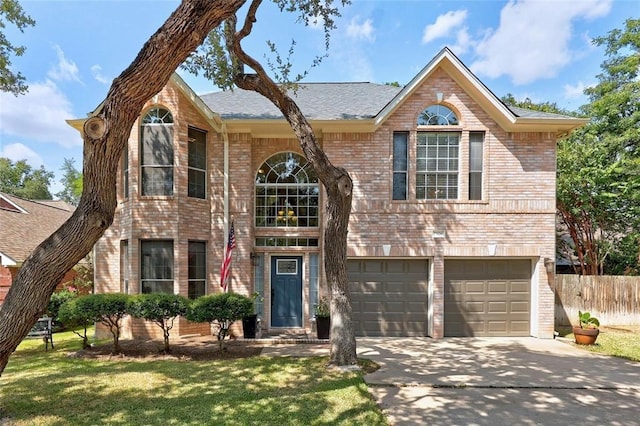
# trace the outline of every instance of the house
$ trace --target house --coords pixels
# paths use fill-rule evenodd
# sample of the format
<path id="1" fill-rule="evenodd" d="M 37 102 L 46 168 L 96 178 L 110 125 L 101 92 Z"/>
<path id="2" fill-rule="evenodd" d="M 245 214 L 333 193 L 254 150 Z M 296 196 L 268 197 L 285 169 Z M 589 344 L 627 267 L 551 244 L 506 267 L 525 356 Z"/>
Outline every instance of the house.
<path id="1" fill-rule="evenodd" d="M 586 123 L 583 119 L 507 107 L 450 51 L 444 48 L 404 87 L 364 83 L 302 83 L 294 96 L 332 163 L 348 169 L 355 185 L 348 237 L 348 272 L 357 336 L 528 336 L 552 338 L 554 323 L 553 260 L 555 256 L 555 159 L 557 138 Z M 323 269 L 325 195 L 290 128 L 277 109 L 258 94 L 241 90 L 197 95 L 175 74 L 161 92 L 148 101 L 132 131 L 122 162 L 115 221 L 95 246 L 95 287 L 98 292 L 172 292 L 193 298 L 220 291 L 220 271 L 230 222 L 234 224 L 237 248 L 233 252 L 230 291 L 246 294 L 257 292 L 265 296 L 258 307 L 264 330 L 309 331 L 313 324 L 313 307 L 327 291 Z M 132 320 L 126 324 L 125 336 L 152 333 L 152 326 Z M 175 330 L 181 335 L 209 331 L 182 318 Z M 83 120 L 72 120 L 70 124 L 81 130 Z"/>
<path id="2" fill-rule="evenodd" d="M 29 200 L 8 194 L 0 193 L 0 305 L 4 300 L 13 280 L 23 262 L 36 247 L 65 222 L 72 214 L 74 207 L 63 201 L 49 200 Z M 72 281 L 75 274 L 71 271 L 65 277 L 62 282 Z"/>

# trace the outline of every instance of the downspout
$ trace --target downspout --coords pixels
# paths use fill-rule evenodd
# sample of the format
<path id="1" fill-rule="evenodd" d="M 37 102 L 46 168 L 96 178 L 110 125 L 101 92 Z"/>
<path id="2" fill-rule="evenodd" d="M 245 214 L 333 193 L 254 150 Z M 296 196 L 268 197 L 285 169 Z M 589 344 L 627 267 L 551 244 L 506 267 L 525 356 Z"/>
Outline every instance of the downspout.
<path id="1" fill-rule="evenodd" d="M 223 227 L 224 245 L 226 245 L 229 228 L 229 139 L 226 124 L 223 120 L 221 128 L 224 143 L 223 154 L 223 203 Z"/>

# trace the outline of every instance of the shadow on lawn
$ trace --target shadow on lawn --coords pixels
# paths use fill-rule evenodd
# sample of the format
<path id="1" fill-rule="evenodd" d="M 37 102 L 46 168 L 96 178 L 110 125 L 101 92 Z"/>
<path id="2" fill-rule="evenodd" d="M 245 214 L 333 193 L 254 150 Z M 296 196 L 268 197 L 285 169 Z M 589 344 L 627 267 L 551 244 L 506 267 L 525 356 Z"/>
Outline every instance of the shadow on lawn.
<path id="1" fill-rule="evenodd" d="M 30 350 L 13 357 L 3 377 L 3 420 L 16 424 L 78 425 L 83 424 L 164 424 L 230 424 L 325 424 L 348 423 L 385 424 L 384 418 L 370 397 L 359 373 L 340 373 L 326 369 L 327 357 L 298 358 L 252 357 L 204 361 L 164 360 L 146 360 L 142 362 L 120 361 L 72 357 L 65 355 L 65 348 L 62 344 L 55 352 L 41 353 Z"/>

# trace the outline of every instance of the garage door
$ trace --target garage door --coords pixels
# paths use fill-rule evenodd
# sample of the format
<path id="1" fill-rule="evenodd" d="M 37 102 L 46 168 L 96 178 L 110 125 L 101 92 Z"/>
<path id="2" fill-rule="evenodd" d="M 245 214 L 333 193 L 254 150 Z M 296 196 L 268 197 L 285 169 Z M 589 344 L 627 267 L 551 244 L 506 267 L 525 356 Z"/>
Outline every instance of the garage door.
<path id="1" fill-rule="evenodd" d="M 348 269 L 356 336 L 387 336 L 391 337 L 408 336 L 426 336 L 427 312 L 428 260 L 371 259 L 348 260 Z"/>
<path id="2" fill-rule="evenodd" d="M 530 302 L 531 264 L 529 260 L 445 260 L 445 336 L 530 336 Z"/>

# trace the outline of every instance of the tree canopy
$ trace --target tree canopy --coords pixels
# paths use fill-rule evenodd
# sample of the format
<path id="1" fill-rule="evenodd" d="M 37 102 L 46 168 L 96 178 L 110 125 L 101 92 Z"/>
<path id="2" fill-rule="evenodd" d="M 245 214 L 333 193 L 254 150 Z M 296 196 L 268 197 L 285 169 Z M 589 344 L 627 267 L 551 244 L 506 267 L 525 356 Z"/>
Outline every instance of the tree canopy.
<path id="1" fill-rule="evenodd" d="M 54 173 L 46 170 L 43 165 L 38 169 L 34 169 L 24 160 L 20 160 L 14 163 L 9 158 L 0 157 L 0 192 L 11 194 L 27 199 L 40 200 L 49 200 L 53 198 L 49 190 L 50 181 L 54 178 Z"/>
<path id="2" fill-rule="evenodd" d="M 594 38 L 594 44 L 604 46 L 607 57 L 602 64 L 597 84 L 584 90 L 591 101 L 580 109 L 592 119 L 588 124 L 560 142 L 558 150 L 558 210 L 572 241 L 569 250 L 574 251 L 578 262 L 578 272 L 585 274 L 622 273 L 640 274 L 640 19 L 628 19 L 623 29 L 614 29 L 605 36 Z"/>
<path id="3" fill-rule="evenodd" d="M 11 67 L 12 64 L 11 59 L 15 56 L 22 56 L 26 49 L 24 46 L 18 46 L 11 43 L 7 38 L 3 31 L 0 31 L 0 91 L 13 93 L 14 95 L 25 94 L 28 88 L 25 77 L 19 72 L 15 72 Z M 7 22 L 12 24 L 23 33 L 25 28 L 35 25 L 35 21 L 26 14 L 17 0 L 0 0 L 0 30 L 6 27 Z"/>
<path id="4" fill-rule="evenodd" d="M 75 160 L 65 158 L 64 163 L 61 169 L 63 175 L 61 182 L 63 186 L 63 190 L 55 194 L 57 198 L 77 207 L 82 191 L 82 173 L 75 168 Z"/>

